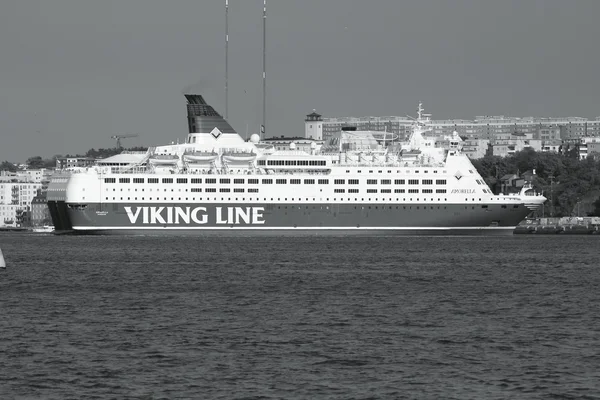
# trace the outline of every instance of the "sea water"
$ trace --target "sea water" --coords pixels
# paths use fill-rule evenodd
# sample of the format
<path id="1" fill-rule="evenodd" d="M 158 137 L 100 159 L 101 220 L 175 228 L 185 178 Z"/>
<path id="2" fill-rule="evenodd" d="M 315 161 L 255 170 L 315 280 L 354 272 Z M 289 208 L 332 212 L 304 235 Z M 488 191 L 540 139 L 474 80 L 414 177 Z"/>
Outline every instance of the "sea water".
<path id="1" fill-rule="evenodd" d="M 0 272 L 0 398 L 88 399 L 105 398 L 175 399 L 179 398 L 348 399 L 387 398 L 500 399 L 598 398 L 600 394 L 600 236 L 429 237 L 301 236 L 96 237 L 14 234 L 0 234 L 7 269 Z"/>

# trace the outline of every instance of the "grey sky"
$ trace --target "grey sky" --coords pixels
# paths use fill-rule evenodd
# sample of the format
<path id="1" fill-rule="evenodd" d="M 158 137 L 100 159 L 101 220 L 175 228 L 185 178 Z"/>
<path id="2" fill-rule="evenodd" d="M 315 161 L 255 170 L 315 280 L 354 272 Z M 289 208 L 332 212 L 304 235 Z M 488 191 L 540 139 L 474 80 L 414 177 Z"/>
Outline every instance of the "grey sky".
<path id="1" fill-rule="evenodd" d="M 420 99 L 434 118 L 472 118 L 476 115 L 553 116 L 579 116 L 594 118 L 600 115 L 600 53 L 597 42 L 600 37 L 600 1 L 530 0 L 268 0 L 267 31 L 267 135 L 303 135 L 303 117 L 314 108 L 325 116 L 402 115 L 413 114 Z M 6 0 L 0 6 L 0 160 L 19 162 L 37 154 L 46 157 L 114 145 L 111 134 L 140 133 L 140 138 L 124 139 L 124 145 L 157 145 L 184 138 L 187 132 L 184 88 L 192 86 L 224 115 L 224 0 Z M 243 135 L 257 131 L 262 119 L 262 0 L 230 0 L 230 28 L 229 121 Z"/>

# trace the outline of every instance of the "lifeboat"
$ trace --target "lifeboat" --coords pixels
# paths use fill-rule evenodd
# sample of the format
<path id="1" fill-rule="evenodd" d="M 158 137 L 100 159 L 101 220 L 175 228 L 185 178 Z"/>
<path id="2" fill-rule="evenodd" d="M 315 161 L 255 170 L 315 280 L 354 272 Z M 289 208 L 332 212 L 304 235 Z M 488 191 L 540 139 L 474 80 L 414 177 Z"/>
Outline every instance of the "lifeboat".
<path id="1" fill-rule="evenodd" d="M 166 154 L 162 155 L 154 155 L 149 158 L 149 162 L 153 165 L 157 166 L 161 166 L 165 165 L 167 166 L 171 165 L 175 165 L 179 159 L 180 158 L 176 155 L 169 155 Z"/>
<path id="2" fill-rule="evenodd" d="M 196 164 L 201 163 L 203 164 L 212 162 L 218 158 L 218 154 L 214 152 L 202 151 L 195 151 L 193 152 L 185 153 L 183 157 L 186 162 Z"/>
<path id="3" fill-rule="evenodd" d="M 252 152 L 243 152 L 227 152 L 223 153 L 223 161 L 230 163 L 246 163 L 254 161 L 257 157 L 256 153 Z"/>
<path id="4" fill-rule="evenodd" d="M 372 132 L 371 133 L 375 139 L 375 140 L 380 141 L 390 142 L 399 140 L 399 135 L 394 133 L 389 132 L 385 132 L 376 131 Z"/>

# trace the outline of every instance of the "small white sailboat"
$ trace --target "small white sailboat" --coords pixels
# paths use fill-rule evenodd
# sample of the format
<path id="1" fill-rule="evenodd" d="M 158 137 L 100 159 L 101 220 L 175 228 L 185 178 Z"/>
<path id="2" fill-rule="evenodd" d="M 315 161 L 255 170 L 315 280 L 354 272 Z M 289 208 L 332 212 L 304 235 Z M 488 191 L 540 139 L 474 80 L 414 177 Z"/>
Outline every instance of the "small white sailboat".
<path id="1" fill-rule="evenodd" d="M 33 232 L 38 233 L 50 233 L 54 232 L 55 229 L 54 226 L 46 225 L 42 226 L 39 226 L 31 228 Z"/>
<path id="2" fill-rule="evenodd" d="M 6 268 L 6 265 L 1 248 L 0 249 L 0 269 L 2 269 Z"/>

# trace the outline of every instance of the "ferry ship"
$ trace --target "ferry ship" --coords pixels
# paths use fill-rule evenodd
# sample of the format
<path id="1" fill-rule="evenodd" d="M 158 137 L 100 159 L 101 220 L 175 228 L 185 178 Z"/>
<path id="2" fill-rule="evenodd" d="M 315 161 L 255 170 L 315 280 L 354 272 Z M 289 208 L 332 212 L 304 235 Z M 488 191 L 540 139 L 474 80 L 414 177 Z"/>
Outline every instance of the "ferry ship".
<path id="1" fill-rule="evenodd" d="M 84 234 L 143 234 L 227 232 L 348 232 L 398 234 L 512 234 L 515 228 L 529 213 L 542 205 L 546 199 L 527 185 L 518 195 L 495 195 L 461 149 L 462 141 L 456 132 L 440 141 L 427 135 L 429 118 L 420 104 L 410 138 L 404 142 L 387 141 L 383 132 L 342 132 L 326 143 L 314 142 L 303 150 L 292 143 L 284 150 L 275 148 L 255 134 L 245 141 L 200 95 L 186 95 L 190 130 L 184 143 L 150 147 L 146 153 L 122 154 L 97 162 L 95 166 L 58 171 L 52 176 L 48 191 L 48 203 L 56 232 Z"/>

